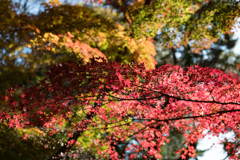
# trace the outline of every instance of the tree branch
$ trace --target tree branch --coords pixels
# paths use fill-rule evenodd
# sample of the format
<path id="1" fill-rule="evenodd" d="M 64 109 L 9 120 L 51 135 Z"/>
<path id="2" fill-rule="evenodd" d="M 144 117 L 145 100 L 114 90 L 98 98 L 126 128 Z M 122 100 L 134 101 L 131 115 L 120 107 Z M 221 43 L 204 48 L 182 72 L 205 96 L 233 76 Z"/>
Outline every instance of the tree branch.
<path id="1" fill-rule="evenodd" d="M 115 101 L 138 101 L 145 100 L 158 99 L 162 97 L 162 96 L 166 96 L 170 98 L 173 98 L 177 100 L 187 101 L 191 102 L 204 103 L 212 103 L 224 105 L 228 105 L 231 104 L 236 105 L 240 105 L 240 102 L 221 102 L 213 100 L 213 101 L 197 100 L 191 99 L 187 99 L 180 97 L 174 96 L 168 95 L 170 94 L 160 93 L 161 95 L 153 97 L 139 98 L 122 98 L 110 95 L 109 96 L 116 99 Z"/>
<path id="2" fill-rule="evenodd" d="M 209 117 L 214 115 L 227 113 L 236 112 L 240 112 L 240 109 L 234 109 L 232 110 L 228 110 L 220 111 L 213 113 L 202 115 L 191 116 L 179 117 L 172 118 L 166 119 L 158 119 L 160 120 L 156 119 L 133 119 L 136 120 L 146 120 L 144 121 L 149 120 L 149 121 L 153 120 L 157 122 L 166 122 L 179 120 L 188 119 L 192 119 L 190 118 L 194 119 L 198 118 Z"/>

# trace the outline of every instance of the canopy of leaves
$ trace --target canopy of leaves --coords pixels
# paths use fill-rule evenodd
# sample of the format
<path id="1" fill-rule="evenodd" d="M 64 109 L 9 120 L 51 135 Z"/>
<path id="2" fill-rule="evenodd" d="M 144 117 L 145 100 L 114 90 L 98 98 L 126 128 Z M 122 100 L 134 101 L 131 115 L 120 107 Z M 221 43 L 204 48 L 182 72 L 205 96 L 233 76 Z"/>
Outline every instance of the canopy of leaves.
<path id="1" fill-rule="evenodd" d="M 118 158 L 131 157 L 153 157 L 157 158 L 165 152 L 168 146 L 163 144 L 169 140 L 174 141 L 173 130 L 176 137 L 182 134 L 176 148 L 179 150 L 177 157 L 181 155 L 188 157 L 194 156 L 194 151 L 190 153 L 186 149 L 196 148 L 196 140 L 202 136 L 197 137 L 191 127 L 197 125 L 193 122 L 184 120 L 173 121 L 169 120 L 176 115 L 180 117 L 191 116 L 201 122 L 196 130 L 201 131 L 208 128 L 202 126 L 201 116 L 211 117 L 218 113 L 225 115 L 226 100 L 216 99 L 216 104 L 224 102 L 223 108 L 212 111 L 210 106 L 206 105 L 203 97 L 199 99 L 196 95 L 210 90 L 200 90 L 211 83 L 215 88 L 227 86 L 225 94 L 217 92 L 207 96 L 226 96 L 238 90 L 233 87 L 238 84 L 238 77 L 231 78 L 223 84 L 218 81 L 194 81 L 182 84 L 184 78 L 189 79 L 190 75 L 195 74 L 204 75 L 204 73 L 193 70 L 189 71 L 183 71 L 179 68 L 170 66 L 164 68 L 162 84 L 158 81 L 152 87 L 147 80 L 157 78 L 146 74 L 161 73 L 156 70 L 145 71 L 142 66 L 134 65 L 121 66 L 115 61 L 126 65 L 132 62 L 143 63 L 147 69 L 154 69 L 156 64 L 155 57 L 156 53 L 154 42 L 151 38 L 155 37 L 158 31 L 161 35 L 164 47 L 170 47 L 172 52 L 182 52 L 183 56 L 175 60 L 184 67 L 199 63 L 203 66 L 210 66 L 238 72 L 236 68 L 237 59 L 232 66 L 227 61 L 229 55 L 220 53 L 219 48 L 211 49 L 207 51 L 209 59 L 203 61 L 202 54 L 195 54 L 209 48 L 212 42 L 218 45 L 224 45 L 225 40 L 216 41 L 222 33 L 228 33 L 239 14 L 239 1 L 215 1 L 199 0 L 195 1 L 135 0 L 109 0 L 102 4 L 106 6 L 94 6 L 61 4 L 56 0 L 44 3 L 38 13 L 27 12 L 27 1 L 21 1 L 2 0 L 0 4 L 1 17 L 0 36 L 0 92 L 3 93 L 5 89 L 16 84 L 23 84 L 29 86 L 37 83 L 39 85 L 25 90 L 14 86 L 15 91 L 10 91 L 8 95 L 2 97 L 5 102 L 1 102 L 1 111 L 5 110 L 8 112 L 2 112 L 2 129 L 0 136 L 5 137 L 9 132 L 9 137 L 16 137 L 11 140 L 13 150 L 22 148 L 22 155 L 12 155 L 20 158 L 33 160 L 37 149 L 39 157 L 47 158 L 57 156 L 62 152 L 71 157 L 89 157 L 100 158 L 118 155 Z M 229 124 L 226 130 L 235 132 L 236 138 L 235 142 L 225 141 L 224 146 L 232 157 L 236 156 L 236 149 L 239 141 L 239 131 Z M 67 65 L 55 67 L 49 75 L 54 79 L 41 81 L 52 65 L 64 62 L 77 62 L 82 58 L 81 65 L 85 76 L 79 77 L 78 65 Z M 187 101 L 186 106 L 192 105 L 188 100 L 194 100 L 193 107 L 196 99 L 204 103 L 194 110 L 185 107 L 187 113 L 172 113 L 186 104 L 178 104 L 182 97 Z M 144 138 L 140 133 L 134 134 L 142 128 L 145 135 L 155 133 L 163 136 L 151 138 L 143 146 Z M 169 117 L 148 117 L 151 112 L 170 114 Z M 208 69 L 203 71 L 212 73 L 206 78 L 218 76 L 219 71 Z M 172 85 L 168 92 L 162 88 L 155 90 L 159 82 L 159 86 L 167 84 Z M 186 123 L 182 127 L 190 130 L 187 134 L 177 127 L 178 123 Z M 88 63 L 92 57 L 104 57 L 98 62 Z M 188 93 L 178 89 L 181 85 L 193 90 Z M 161 113 L 153 109 L 160 102 L 163 107 Z M 152 100 L 145 99 L 148 93 L 159 97 Z M 193 142 L 188 141 L 189 132 L 196 136 Z M 103 79 L 110 76 L 120 82 L 110 81 Z M 75 79 L 68 75 L 63 76 L 62 69 L 68 74 L 76 75 Z M 152 123 L 156 123 L 155 129 L 151 129 L 151 118 L 155 118 Z M 174 79 L 170 75 L 175 72 L 180 78 Z M 10 154 L 6 148 L 1 148 L 2 153 Z M 90 96 L 86 103 L 82 104 L 83 98 Z M 95 129 L 97 124 L 104 129 L 99 131 Z M 201 111 L 204 107 L 208 110 L 198 114 L 197 109 Z M 118 134 L 128 137 L 119 140 Z M 239 119 L 234 119 L 236 124 L 239 129 Z M 239 109 L 237 105 L 230 109 L 234 111 Z M 174 109 L 169 111 L 165 109 L 168 105 Z M 58 83 L 58 78 L 63 78 L 64 82 Z M 162 120 L 166 123 L 159 125 L 158 120 Z M 99 78 L 91 80 L 91 74 Z M 127 106 L 127 111 L 118 105 Z M 214 126 L 222 125 L 217 120 Z M 195 89 L 191 88 L 196 84 L 200 83 Z M 66 96 L 72 100 L 65 102 Z M 144 125 L 150 128 L 145 132 Z M 97 105 L 99 110 L 91 109 Z M 7 140 L 2 142 L 3 145 L 8 144 Z M 217 134 L 221 131 L 210 130 Z M 88 86 L 93 81 L 97 84 Z M 122 131 L 129 131 L 129 136 Z M 21 143 L 22 138 L 28 143 Z M 9 127 L 18 128 L 17 130 L 7 128 Z M 231 41 L 227 39 L 227 47 Z M 75 89 L 67 88 L 75 85 Z M 148 87 L 147 91 L 140 87 Z M 9 104 L 14 106 L 8 110 Z M 210 52 L 214 53 L 212 60 Z M 219 77 L 228 75 L 222 73 Z M 132 145 L 138 141 L 138 146 Z M 158 90 L 164 94 L 157 94 Z M 135 100 L 126 100 L 121 98 L 133 99 Z M 185 149 L 178 148 L 185 145 Z M 114 109 L 120 110 L 118 114 Z M 77 80 L 72 85 L 72 80 Z M 114 70 L 115 66 L 120 70 Z M 168 67 L 174 71 L 168 71 Z M 194 116 L 200 114 L 199 118 Z M 214 119 L 210 119 L 207 124 Z M 67 92 L 63 93 L 64 88 Z M 181 46 L 184 50 L 179 49 Z M 155 143 L 159 143 L 158 147 Z M 129 147 L 131 151 L 127 151 Z"/>
<path id="2" fill-rule="evenodd" d="M 185 156 L 196 157 L 195 149 L 192 145 L 200 138 L 207 136 L 202 131 L 207 129 L 216 136 L 229 131 L 234 131 L 237 142 L 239 135 L 239 118 L 238 113 L 240 110 L 239 105 L 239 80 L 232 77 L 217 69 L 203 68 L 197 66 L 188 68 L 188 72 L 179 67 L 170 65 L 162 66 L 155 70 L 147 70 L 141 65 L 122 65 L 118 63 L 106 63 L 102 58 L 103 62 L 97 62 L 94 60 L 85 65 L 81 62 L 55 65 L 48 73 L 49 78 L 44 80 L 39 84 L 30 88 L 17 89 L 10 89 L 2 98 L 2 106 L 6 106 L 5 111 L 1 112 L 1 121 L 8 124 L 9 127 L 18 128 L 24 128 L 33 127 L 40 128 L 43 133 L 53 138 L 62 134 L 70 138 L 62 139 L 63 145 L 52 146 L 51 142 L 44 142 L 48 147 L 56 151 L 51 158 L 61 156 L 71 149 L 71 153 L 67 156 L 81 156 L 82 147 L 91 146 L 90 152 L 92 156 L 100 158 L 106 157 L 111 157 L 117 159 L 125 156 L 116 152 L 117 144 L 126 142 L 132 137 L 138 140 L 139 144 L 135 144 L 127 145 L 124 153 L 129 152 L 126 150 L 131 150 L 130 158 L 139 157 L 154 157 L 157 159 L 161 159 L 161 148 L 164 144 L 169 142 L 169 131 L 172 126 L 185 137 L 185 147 L 180 149 L 178 152 L 184 160 Z M 240 150 L 234 144 L 229 146 L 233 153 L 237 153 Z M 232 154 L 232 158 L 239 158 L 236 154 Z M 141 155 L 137 154 L 141 150 Z"/>
<path id="3" fill-rule="evenodd" d="M 156 55 L 155 48 L 152 41 L 147 39 L 140 41 L 129 36 L 123 26 L 122 26 L 112 18 L 105 17 L 100 13 L 91 8 L 86 6 L 70 5 L 53 5 L 45 4 L 43 11 L 36 15 L 23 12 L 18 13 L 18 5 L 15 6 L 10 0 L 5 0 L 1 6 L 2 8 L 3 16 L 3 22 L 0 39 L 1 49 L 2 54 L 1 59 L 1 70 L 2 90 L 13 84 L 29 83 L 29 80 L 38 80 L 44 73 L 47 67 L 58 62 L 71 61 L 82 58 L 88 61 L 88 59 L 94 56 L 106 57 L 110 61 L 116 61 L 124 63 L 137 62 L 145 62 L 145 65 L 149 68 L 154 68 L 156 63 L 154 57 Z M 15 73 L 23 75 L 18 80 L 13 77 Z M 5 77 L 9 77 L 6 81 Z"/>

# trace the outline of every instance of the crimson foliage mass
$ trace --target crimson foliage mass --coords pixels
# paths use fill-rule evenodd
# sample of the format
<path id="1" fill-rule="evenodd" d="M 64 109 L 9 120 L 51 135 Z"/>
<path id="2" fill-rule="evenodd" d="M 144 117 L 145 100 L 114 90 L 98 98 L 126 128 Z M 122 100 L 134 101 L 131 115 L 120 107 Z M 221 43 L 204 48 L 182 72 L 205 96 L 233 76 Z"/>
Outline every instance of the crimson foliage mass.
<path id="1" fill-rule="evenodd" d="M 190 67 L 186 70 L 178 66 L 168 65 L 164 65 L 157 69 L 150 70 L 146 70 L 143 65 L 135 64 L 125 65 L 115 62 L 105 62 L 104 59 L 92 59 L 89 63 L 85 64 L 81 61 L 77 63 L 64 63 L 55 65 L 49 70 L 47 79 L 43 80 L 39 84 L 29 88 L 20 88 L 22 87 L 10 88 L 1 99 L 1 103 L 3 108 L 0 114 L 0 121 L 7 123 L 9 127 L 18 128 L 36 127 L 45 131 L 50 136 L 54 135 L 51 131 L 59 132 L 56 126 L 65 126 L 66 132 L 69 136 L 63 145 L 56 149 L 54 154 L 49 157 L 49 159 L 59 158 L 66 152 L 79 145 L 78 140 L 86 131 L 94 129 L 101 130 L 105 133 L 99 137 L 95 137 L 92 146 L 96 146 L 98 157 L 105 158 L 110 157 L 113 159 L 121 159 L 127 151 L 132 151 L 128 158 L 133 159 L 140 155 L 136 154 L 141 150 L 143 158 L 152 157 L 161 159 L 161 148 L 164 144 L 169 142 L 168 136 L 171 127 L 173 127 L 185 137 L 185 147 L 178 151 L 182 159 L 196 156 L 196 152 L 192 144 L 196 143 L 198 139 L 206 136 L 203 131 L 208 130 L 216 136 L 222 133 L 226 133 L 230 131 L 234 132 L 237 141 L 240 134 L 239 124 L 240 118 L 238 115 L 240 110 L 240 81 L 236 77 L 232 77 L 219 69 L 205 68 L 197 66 Z M 117 144 L 123 143 L 133 137 L 140 143 L 128 145 L 125 152 L 121 156 L 116 150 Z M 233 144 L 228 147 L 232 154 L 232 158 L 238 159 L 237 154 L 239 148 Z M 76 121 L 76 115 L 80 116 Z"/>

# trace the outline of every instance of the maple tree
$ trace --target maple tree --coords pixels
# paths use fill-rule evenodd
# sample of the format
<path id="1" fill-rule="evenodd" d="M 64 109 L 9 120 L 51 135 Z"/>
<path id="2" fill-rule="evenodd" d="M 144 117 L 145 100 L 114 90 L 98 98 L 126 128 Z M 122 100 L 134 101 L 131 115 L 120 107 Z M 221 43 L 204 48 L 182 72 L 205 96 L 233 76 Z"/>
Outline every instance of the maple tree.
<path id="1" fill-rule="evenodd" d="M 62 4 L 55 0 L 43 4 L 43 10 L 36 14 L 32 14 L 27 12 L 25 3 L 22 6 L 22 1 L 18 4 L 9 0 L 0 1 L 3 24 L 1 25 L 0 40 L 1 52 L 0 89 L 3 90 L 15 84 L 22 84 L 30 86 L 37 83 L 45 76 L 44 72 L 48 70 L 51 65 L 58 63 L 71 61 L 74 62 L 81 58 L 86 62 L 90 61 L 90 58 L 96 56 L 104 57 L 108 62 L 120 62 L 126 64 L 133 62 L 144 62 L 144 65 L 148 68 L 154 69 L 156 64 L 155 57 L 156 53 L 153 38 L 159 30 L 161 33 L 164 46 L 176 50 L 182 45 L 183 47 L 190 46 L 191 53 L 197 53 L 205 48 L 209 48 L 210 44 L 219 38 L 219 33 L 225 33 L 229 31 L 239 13 L 239 7 L 238 2 L 232 1 L 211 1 L 203 0 L 191 1 L 139 0 L 135 1 L 129 0 L 111 0 L 100 3 L 118 10 L 116 12 L 108 8 Z M 42 129 L 41 124 L 33 123 L 36 127 L 21 127 L 14 131 L 10 129 L 8 124 L 4 122 L 0 125 L 3 129 L 0 136 L 5 137 L 8 132 L 18 137 L 24 135 L 25 142 L 33 140 L 37 145 L 39 157 L 49 156 L 53 155 L 61 146 L 53 141 L 65 143 L 67 137 L 73 133 L 67 134 L 72 128 L 71 123 L 69 127 L 63 126 L 62 132 L 56 132 L 55 136 L 49 139 L 46 137 L 46 133 L 56 131 L 51 129 L 48 130 Z M 86 154 L 81 153 L 82 156 L 98 156 L 96 147 L 91 146 L 91 140 L 94 139 L 98 140 L 101 135 L 105 141 L 109 138 L 107 134 L 113 134 L 114 130 L 110 130 L 98 132 L 96 131 L 91 132 L 84 131 L 82 136 L 84 139 L 78 139 L 79 143 L 81 142 L 82 148 L 78 146 L 71 147 Z M 125 142 L 115 141 L 115 148 L 120 157 L 125 150 L 131 143 L 128 138 Z M 61 120 L 61 115 L 50 111 L 34 114 L 35 111 L 31 111 L 32 117 L 40 114 L 48 120 L 53 116 L 60 122 Z M 77 112 L 80 117 L 76 116 L 72 119 L 77 123 L 82 120 L 85 113 Z M 142 149 L 136 154 L 144 156 L 148 151 L 148 149 Z M 16 88 L 15 92 L 16 96 L 22 92 L 21 88 Z M 125 127 L 129 132 L 134 133 L 134 129 L 129 126 Z M 97 112 L 93 119 L 94 123 L 98 123 Z M 225 142 L 225 148 L 229 149 L 230 143 Z M 14 120 L 19 116 L 21 112 L 17 112 L 15 118 L 12 114 Z M 175 123 L 171 122 L 170 126 L 174 129 Z M 103 147 L 101 149 L 105 151 L 110 148 Z M 66 116 L 62 122 L 66 125 Z M 230 149 L 230 154 L 234 153 L 234 150 Z M 46 144 L 47 149 L 44 149 L 43 144 Z M 73 107 L 78 111 L 78 106 Z M 98 99 L 97 94 L 96 92 L 95 99 Z M 163 101 L 167 97 L 162 96 Z M 95 103 L 89 100 L 89 104 Z M 133 113 L 125 117 L 131 117 Z M 127 157 L 130 151 L 125 153 Z M 57 130 L 62 127 L 56 126 Z M 1 110 L 4 110 L 4 103 Z M 15 99 L 16 103 L 20 99 Z M 117 115 L 115 119 L 120 119 Z M 71 118 L 73 114 L 69 113 Z M 135 139 L 134 135 L 131 139 Z M 237 138 L 235 145 L 237 146 Z"/>
<path id="2" fill-rule="evenodd" d="M 146 70 L 143 65 L 134 64 L 130 65 L 122 65 L 119 63 L 107 63 L 101 58 L 102 62 L 98 62 L 94 60 L 86 64 L 82 62 L 74 63 L 64 63 L 53 66 L 48 73 L 49 78 L 44 80 L 39 84 L 30 88 L 16 89 L 9 89 L 2 98 L 2 105 L 4 109 L 1 113 L 1 121 L 8 124 L 9 127 L 18 128 L 25 128 L 32 127 L 41 128 L 41 132 L 53 138 L 60 134 L 64 134 L 69 137 L 63 141 L 64 145 L 58 146 L 56 150 L 46 142 L 44 145 L 54 150 L 50 158 L 59 158 L 72 149 L 70 156 L 77 158 L 81 157 L 82 143 L 82 136 L 87 136 L 94 133 L 95 135 L 90 136 L 91 140 L 92 154 L 97 158 L 111 157 L 113 159 L 123 158 L 127 151 L 132 151 L 128 158 L 132 159 L 140 156 L 143 158 L 152 157 L 157 159 L 161 159 L 161 146 L 169 142 L 168 136 L 170 127 L 174 126 L 176 130 L 182 133 L 185 138 L 185 147 L 178 151 L 183 159 L 187 156 L 194 157 L 196 156 L 194 147 L 190 146 L 200 139 L 207 135 L 202 132 L 207 129 L 216 136 L 229 131 L 234 131 L 236 137 L 239 137 L 239 118 L 238 114 L 240 110 L 239 105 L 239 79 L 234 78 L 217 69 L 203 68 L 197 66 L 191 67 L 186 71 L 177 66 L 166 65 L 154 70 Z M 132 137 L 138 140 L 139 144 L 128 145 L 122 156 L 116 152 L 119 142 L 123 143 L 129 140 Z M 231 139 L 227 148 L 232 151 L 232 158 L 238 159 L 238 146 L 231 145 Z M 142 155 L 138 155 L 138 151 L 142 151 Z M 98 132 L 91 132 L 97 128 Z"/>

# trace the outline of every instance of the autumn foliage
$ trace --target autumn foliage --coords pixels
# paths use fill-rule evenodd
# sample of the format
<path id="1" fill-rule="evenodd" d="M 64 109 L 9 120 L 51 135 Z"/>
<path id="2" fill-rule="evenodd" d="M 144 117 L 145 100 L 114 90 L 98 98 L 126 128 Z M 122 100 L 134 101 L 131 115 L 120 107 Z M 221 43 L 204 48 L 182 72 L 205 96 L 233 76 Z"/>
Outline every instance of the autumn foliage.
<path id="1" fill-rule="evenodd" d="M 198 140 L 205 137 L 208 133 L 214 136 L 231 132 L 234 136 L 221 142 L 225 150 L 231 158 L 239 159 L 240 137 L 239 122 L 240 100 L 239 91 L 240 83 L 239 76 L 233 73 L 239 72 L 239 57 L 232 53 L 223 51 L 232 49 L 236 42 L 230 34 L 240 13 L 239 2 L 227 0 L 222 1 L 204 0 L 191 1 L 187 0 L 86 0 L 87 4 L 72 4 L 71 1 L 50 0 L 39 5 L 38 13 L 33 13 L 29 10 L 36 1 L 20 0 L 1 0 L 0 5 L 1 19 L 0 34 L 0 159 L 65 159 L 69 158 L 78 159 L 173 159 L 172 154 L 179 159 L 187 159 L 198 156 L 197 144 Z M 178 136 L 182 137 L 177 146 L 167 153 L 165 152 L 173 137 L 178 140 Z M 226 73 L 220 70 L 197 66 L 187 67 L 194 64 L 221 68 L 225 71 L 235 71 Z M 171 61 L 175 64 L 183 66 L 165 65 Z M 13 157 L 8 157 L 12 151 Z"/>
<path id="2" fill-rule="evenodd" d="M 173 128 L 184 135 L 185 139 L 185 147 L 177 151 L 184 160 L 187 156 L 196 157 L 195 149 L 192 145 L 197 142 L 198 139 L 207 136 L 202 132 L 206 130 L 217 136 L 222 133 L 226 133 L 230 131 L 234 132 L 237 142 L 240 135 L 239 124 L 240 120 L 238 115 L 240 110 L 240 83 L 239 79 L 230 76 L 218 69 L 202 68 L 198 66 L 190 67 L 186 70 L 177 66 L 165 65 L 153 70 L 146 70 L 143 65 L 136 64 L 126 65 L 122 65 L 119 63 L 108 63 L 103 59 L 91 59 L 91 62 L 84 64 L 82 60 L 77 63 L 64 63 L 53 66 L 48 73 L 48 78 L 42 81 L 38 85 L 28 88 L 10 88 L 2 98 L 1 104 L 4 106 L 1 113 L 1 122 L 5 123 L 10 127 L 18 129 L 32 127 L 41 129 L 42 133 L 48 136 L 53 137 L 61 133 L 69 138 L 64 140 L 64 144 L 53 150 L 52 155 L 49 155 L 49 159 L 60 158 L 70 150 L 74 151 L 73 157 L 77 158 L 81 157 L 80 150 L 84 149 L 82 145 L 84 138 L 91 138 L 90 146 L 93 148 L 92 153 L 97 158 L 102 159 L 111 157 L 113 159 L 121 159 L 125 157 L 127 152 L 131 151 L 129 155 L 130 159 L 135 159 L 141 151 L 141 157 L 146 158 L 154 157 L 161 160 L 161 148 L 164 144 L 169 143 L 169 131 Z M 125 151 L 121 153 L 116 151 L 120 148 L 120 144 L 123 144 L 132 138 L 136 139 L 139 143 L 126 146 Z M 238 159 L 237 154 L 239 147 L 234 145 L 227 145 L 227 149 L 232 151 L 232 158 Z M 44 146 L 51 148 L 51 142 L 45 142 Z"/>

